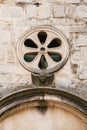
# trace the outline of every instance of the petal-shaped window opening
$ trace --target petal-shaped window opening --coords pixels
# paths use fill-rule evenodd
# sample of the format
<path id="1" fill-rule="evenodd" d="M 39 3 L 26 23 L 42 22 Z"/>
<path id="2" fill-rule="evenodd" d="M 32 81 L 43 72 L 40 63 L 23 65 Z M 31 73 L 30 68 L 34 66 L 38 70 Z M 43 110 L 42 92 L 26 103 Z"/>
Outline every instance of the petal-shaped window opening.
<path id="1" fill-rule="evenodd" d="M 42 45 L 45 43 L 47 37 L 47 33 L 42 31 L 38 33 L 38 37 Z"/>
<path id="2" fill-rule="evenodd" d="M 56 62 L 60 62 L 62 59 L 62 58 L 61 54 L 57 53 L 53 53 L 49 52 L 51 53 L 48 52 L 49 56 Z"/>
<path id="3" fill-rule="evenodd" d="M 24 60 L 27 62 L 29 62 L 33 61 L 37 54 L 38 53 L 32 53 L 34 54 L 28 53 L 27 52 L 24 56 Z"/>
<path id="4" fill-rule="evenodd" d="M 26 39 L 24 43 L 25 46 L 27 47 L 38 48 L 38 47 L 34 42 L 34 41 L 30 39 Z"/>
<path id="5" fill-rule="evenodd" d="M 40 61 L 38 65 L 40 69 L 46 69 L 48 66 L 48 64 L 44 55 L 42 55 Z"/>
<path id="6" fill-rule="evenodd" d="M 59 47 L 61 44 L 61 40 L 57 38 L 56 38 L 52 40 L 48 46 L 48 48 L 50 48 Z"/>

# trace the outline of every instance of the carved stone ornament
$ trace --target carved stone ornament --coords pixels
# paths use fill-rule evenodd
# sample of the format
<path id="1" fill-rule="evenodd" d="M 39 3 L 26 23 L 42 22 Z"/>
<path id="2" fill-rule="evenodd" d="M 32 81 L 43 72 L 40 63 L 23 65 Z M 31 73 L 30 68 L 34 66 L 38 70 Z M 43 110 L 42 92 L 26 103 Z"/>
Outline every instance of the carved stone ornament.
<path id="1" fill-rule="evenodd" d="M 17 55 L 20 62 L 25 68 L 34 73 L 37 74 L 43 73 L 48 74 L 52 73 L 59 70 L 61 68 L 62 68 L 67 61 L 69 56 L 69 48 L 68 43 L 64 35 L 57 29 L 55 29 L 51 27 L 45 26 L 41 26 L 27 31 L 20 37 L 17 46 Z"/>

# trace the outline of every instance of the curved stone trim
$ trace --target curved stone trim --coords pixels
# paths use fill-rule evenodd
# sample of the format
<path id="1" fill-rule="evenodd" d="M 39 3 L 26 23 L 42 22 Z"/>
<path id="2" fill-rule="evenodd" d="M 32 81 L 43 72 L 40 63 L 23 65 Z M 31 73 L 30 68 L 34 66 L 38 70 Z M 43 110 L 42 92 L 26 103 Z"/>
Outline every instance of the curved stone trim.
<path id="1" fill-rule="evenodd" d="M 6 112 L 14 107 L 18 106 L 17 105 L 31 101 L 33 101 L 38 100 L 36 101 L 43 100 L 49 100 L 58 101 L 58 102 L 66 104 L 74 108 L 85 115 L 87 115 L 87 102 L 80 98 L 72 94 L 68 94 L 70 93 L 64 91 L 58 90 L 47 88 L 39 88 L 37 89 L 27 89 L 15 92 L 7 96 L 0 100 L 0 116 L 1 116 Z M 51 98 L 46 98 L 49 97 Z"/>

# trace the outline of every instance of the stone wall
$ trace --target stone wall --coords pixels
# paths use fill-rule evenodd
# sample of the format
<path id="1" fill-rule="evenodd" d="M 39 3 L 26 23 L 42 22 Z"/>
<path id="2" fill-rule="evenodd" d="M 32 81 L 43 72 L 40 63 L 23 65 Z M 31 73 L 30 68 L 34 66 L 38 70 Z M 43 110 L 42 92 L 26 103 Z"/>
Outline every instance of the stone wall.
<path id="1" fill-rule="evenodd" d="M 22 88 L 30 86 L 32 84 L 31 77 L 31 73 L 24 68 L 22 66 L 19 62 L 17 58 L 16 51 L 16 47 L 18 40 L 19 37 L 27 30 L 41 25 L 45 25 L 55 27 L 55 28 L 60 30 L 66 37 L 69 43 L 70 53 L 69 59 L 67 63 L 61 70 L 56 72 L 55 74 L 55 78 L 53 84 L 57 89 L 63 89 L 66 91 L 68 91 L 78 95 L 82 98 L 87 99 L 87 0 L 35 0 L 0 0 L 0 96 L 2 97 L 7 94 L 18 89 L 22 89 Z M 37 86 L 32 86 L 35 87 L 39 87 Z"/>

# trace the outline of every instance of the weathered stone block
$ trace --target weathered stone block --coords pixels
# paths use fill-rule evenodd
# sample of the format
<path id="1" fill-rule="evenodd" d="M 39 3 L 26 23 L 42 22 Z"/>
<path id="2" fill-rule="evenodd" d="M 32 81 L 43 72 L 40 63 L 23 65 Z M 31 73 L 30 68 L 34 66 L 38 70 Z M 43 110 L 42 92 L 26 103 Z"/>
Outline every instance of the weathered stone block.
<path id="1" fill-rule="evenodd" d="M 29 5 L 27 8 L 27 10 L 26 17 L 29 18 L 37 18 L 37 7 L 33 5 Z"/>
<path id="2" fill-rule="evenodd" d="M 87 18 L 87 5 L 79 5 L 81 6 L 77 6 L 76 9 L 76 17 L 83 18 Z"/>
<path id="3" fill-rule="evenodd" d="M 10 63 L 14 63 L 15 59 L 15 55 L 14 50 L 11 46 L 7 53 L 7 57 L 8 61 L 6 62 Z"/>
<path id="4" fill-rule="evenodd" d="M 68 5 L 68 6 L 65 7 L 65 11 L 66 17 L 72 18 L 74 14 L 74 8 L 73 7 Z"/>
<path id="5" fill-rule="evenodd" d="M 73 34 L 73 43 L 72 44 L 77 47 L 87 46 L 87 33 L 77 33 L 79 34 L 75 33 L 77 34 Z"/>
<path id="6" fill-rule="evenodd" d="M 26 74 L 28 75 L 20 75 L 20 79 L 19 79 L 17 84 L 19 84 L 16 86 L 26 86 L 30 85 L 32 81 L 31 82 L 31 78 L 30 74 Z"/>
<path id="7" fill-rule="evenodd" d="M 83 24 L 79 24 L 82 26 L 72 26 L 70 28 L 70 32 L 75 33 L 87 33 L 87 26 L 83 26 L 81 25 Z M 84 23 L 83 25 L 85 25 Z M 80 20 L 79 19 L 79 21 L 80 21 Z"/>
<path id="8" fill-rule="evenodd" d="M 13 35 L 13 39 L 17 42 L 21 35 L 23 35 L 24 32 L 29 29 L 29 26 L 24 26 L 26 27 L 16 27 L 15 31 L 14 32 L 15 38 Z M 12 37 L 11 36 L 11 38 L 12 38 Z"/>
<path id="9" fill-rule="evenodd" d="M 65 6 L 61 5 L 54 5 L 53 8 L 53 17 L 57 18 L 58 16 L 60 18 L 65 17 Z"/>
<path id="10" fill-rule="evenodd" d="M 21 3 L 28 4 L 33 2 L 33 0 L 15 0 L 16 3 Z"/>
<path id="11" fill-rule="evenodd" d="M 10 39 L 10 32 L 8 31 L 0 30 L 0 44 L 5 44 L 9 43 Z"/>
<path id="12" fill-rule="evenodd" d="M 87 81 L 81 81 L 79 82 L 78 82 L 76 86 L 76 90 L 81 92 L 83 92 L 81 91 L 86 92 L 86 98 L 87 96 Z"/>
<path id="13" fill-rule="evenodd" d="M 72 54 L 71 55 L 71 61 L 72 71 L 76 74 L 77 74 L 79 79 L 82 80 L 86 80 L 87 78 L 87 66 L 86 68 L 87 62 L 87 57 L 86 59 L 87 55 L 87 47 L 80 47 L 79 49 L 73 50 Z"/>
<path id="14" fill-rule="evenodd" d="M 0 65 L 0 72 L 3 73 L 7 73 L 12 74 L 13 73 L 14 74 L 23 75 L 26 74 L 24 75 L 29 74 L 31 73 L 28 71 L 20 65 L 10 64 L 3 64 L 5 65 Z"/>
<path id="15" fill-rule="evenodd" d="M 11 31 L 13 28 L 13 22 L 8 20 L 1 20 L 0 23 L 0 29 L 4 30 L 4 31 L 8 30 L 6 31 Z"/>
<path id="16" fill-rule="evenodd" d="M 63 0 L 66 1 L 68 3 L 74 3 L 72 4 L 76 3 L 80 3 L 80 0 Z"/>
<path id="17" fill-rule="evenodd" d="M 27 18 L 35 18 L 46 19 L 50 17 L 51 16 L 51 12 L 50 5 L 48 4 L 42 4 L 44 5 L 40 5 L 37 9 L 37 7 L 33 5 L 29 5 L 27 8 Z"/>
<path id="18" fill-rule="evenodd" d="M 72 82 L 70 78 L 60 77 L 55 77 L 55 78 L 54 82 L 56 87 L 59 88 L 68 88 L 68 89 L 72 87 Z"/>
<path id="19" fill-rule="evenodd" d="M 5 84 L 8 83 L 6 84 L 11 83 L 16 83 L 18 81 L 19 77 L 19 75 L 12 74 L 0 72 L 0 84 L 5 83 Z"/>
<path id="20" fill-rule="evenodd" d="M 54 18 L 50 21 L 52 21 L 51 25 L 52 23 L 54 27 L 56 25 L 61 26 L 65 28 L 65 26 L 68 26 L 69 30 L 68 33 L 77 31 L 78 33 L 78 30 L 73 28 L 74 25 L 75 28 L 75 26 L 79 26 L 84 25 L 84 22 L 81 20 L 76 21 L 72 18 L 66 17 L 68 18 Z M 65 31 L 67 31 L 66 29 Z M 82 31 L 81 29 L 80 31 Z M 72 25 L 73 25 L 73 26 L 72 26 Z"/>
<path id="21" fill-rule="evenodd" d="M 80 0 L 49 0 L 52 2 L 56 2 L 60 3 L 58 2 L 63 3 L 72 3 L 73 4 L 80 3 Z"/>
<path id="22" fill-rule="evenodd" d="M 24 16 L 24 12 L 22 7 L 11 7 L 5 6 L 1 6 L 0 10 L 1 14 L 1 18 L 7 19 L 8 17 L 8 19 L 11 18 L 16 18 L 14 19 L 18 18 L 16 19 L 22 19 Z"/>
<path id="23" fill-rule="evenodd" d="M 7 51 L 6 48 L 7 46 L 0 45 L 0 64 L 4 64 L 6 61 L 6 56 L 7 58 L 6 51 Z"/>
<path id="24" fill-rule="evenodd" d="M 55 17 L 64 18 L 62 17 L 67 17 L 72 18 L 74 13 L 74 8 L 73 7 L 68 5 L 69 6 L 59 5 L 54 5 L 53 8 L 53 16 Z"/>
<path id="25" fill-rule="evenodd" d="M 0 0 L 0 3 L 3 3 L 4 1 L 5 0 Z"/>
<path id="26" fill-rule="evenodd" d="M 42 4 L 44 5 L 40 5 L 38 9 L 38 18 L 43 19 L 45 19 L 50 18 L 51 14 L 51 11 L 50 4 Z"/>
<path id="27" fill-rule="evenodd" d="M 87 2 L 87 0 L 82 0 L 85 2 Z"/>

